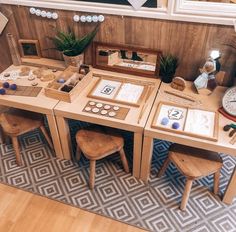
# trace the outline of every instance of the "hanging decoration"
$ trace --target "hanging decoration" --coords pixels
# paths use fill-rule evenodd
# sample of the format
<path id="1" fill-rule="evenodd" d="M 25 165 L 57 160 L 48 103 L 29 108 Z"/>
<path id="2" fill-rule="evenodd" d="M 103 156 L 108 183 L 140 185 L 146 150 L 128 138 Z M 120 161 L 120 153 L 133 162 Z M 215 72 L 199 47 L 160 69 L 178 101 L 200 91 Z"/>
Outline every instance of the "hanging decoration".
<path id="1" fill-rule="evenodd" d="M 146 1 L 147 3 L 147 0 L 128 0 L 128 2 L 132 5 L 135 10 L 139 10 L 143 5 Z"/>

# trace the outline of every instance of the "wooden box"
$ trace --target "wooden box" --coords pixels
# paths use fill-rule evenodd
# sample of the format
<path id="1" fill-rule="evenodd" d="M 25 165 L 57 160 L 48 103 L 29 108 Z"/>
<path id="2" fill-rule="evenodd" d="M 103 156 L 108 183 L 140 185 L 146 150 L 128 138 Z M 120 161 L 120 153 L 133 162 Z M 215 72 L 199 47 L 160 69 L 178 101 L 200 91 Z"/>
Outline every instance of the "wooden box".
<path id="1" fill-rule="evenodd" d="M 49 83 L 47 87 L 45 89 L 45 95 L 52 98 L 63 101 L 71 103 L 90 82 L 92 78 L 92 72 L 84 73 L 80 73 L 78 68 L 76 67 L 69 66 L 67 69 L 62 72 L 62 74 L 57 77 L 53 82 Z M 62 90 L 64 89 L 62 88 L 73 86 L 71 85 L 72 81 L 76 83 L 71 90 L 67 92 Z M 64 79 L 66 81 L 63 83 L 59 83 L 58 80 L 60 79 Z"/>

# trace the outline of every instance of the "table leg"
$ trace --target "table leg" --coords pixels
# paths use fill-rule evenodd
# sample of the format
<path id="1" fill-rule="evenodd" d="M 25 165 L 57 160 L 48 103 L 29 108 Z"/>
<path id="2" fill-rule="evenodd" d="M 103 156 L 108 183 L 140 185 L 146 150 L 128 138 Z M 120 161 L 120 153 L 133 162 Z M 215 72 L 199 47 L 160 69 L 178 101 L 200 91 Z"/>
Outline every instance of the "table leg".
<path id="1" fill-rule="evenodd" d="M 142 155 L 141 169 L 141 173 L 140 177 L 146 184 L 148 181 L 148 180 L 150 173 L 151 164 L 153 149 L 153 138 L 146 136 L 144 136 L 143 146 Z"/>
<path id="2" fill-rule="evenodd" d="M 70 133 L 68 121 L 66 118 L 62 117 L 56 116 L 56 120 L 57 122 L 58 128 L 61 144 L 62 149 L 64 156 L 63 158 L 69 160 L 73 159 L 72 158 L 71 156 L 73 152 L 72 147 L 72 145 Z"/>
<path id="3" fill-rule="evenodd" d="M 140 168 L 141 162 L 142 150 L 143 134 L 142 132 L 134 132 L 134 137 L 133 154 L 133 176 L 137 178 L 140 178 Z"/>
<path id="4" fill-rule="evenodd" d="M 63 157 L 63 152 L 61 148 L 60 138 L 58 132 L 56 121 L 54 116 L 52 115 L 46 115 L 48 123 L 49 129 L 50 131 L 53 144 L 56 155 L 57 158 L 62 159 Z"/>
<path id="5" fill-rule="evenodd" d="M 232 204 L 234 196 L 235 198 L 236 196 L 236 168 L 235 168 L 227 187 L 223 198 L 223 202 L 227 204 Z"/>

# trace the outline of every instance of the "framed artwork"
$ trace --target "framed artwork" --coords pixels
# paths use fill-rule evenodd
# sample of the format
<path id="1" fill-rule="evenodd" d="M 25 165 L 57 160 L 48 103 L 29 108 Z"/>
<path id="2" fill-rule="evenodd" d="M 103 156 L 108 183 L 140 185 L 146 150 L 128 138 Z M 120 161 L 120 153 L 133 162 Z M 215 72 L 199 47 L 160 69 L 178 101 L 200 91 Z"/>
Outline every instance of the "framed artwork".
<path id="1" fill-rule="evenodd" d="M 205 110 L 203 109 L 198 109 L 175 105 L 176 104 L 160 102 L 156 111 L 151 127 L 154 128 L 168 131 L 176 133 L 182 134 L 214 141 L 218 141 L 218 129 L 219 125 L 218 118 L 218 112 Z"/>
<path id="2" fill-rule="evenodd" d="M 25 58 L 39 58 L 41 57 L 41 53 L 40 49 L 39 42 L 38 40 L 27 40 L 21 39 L 17 42 L 19 42 L 20 52 L 22 57 Z"/>
<path id="3" fill-rule="evenodd" d="M 141 103 L 148 89 L 147 90 L 148 87 L 139 82 L 138 84 L 134 81 L 125 80 L 125 81 L 120 78 L 112 78 L 108 79 L 104 78 L 100 78 L 95 84 L 91 91 L 89 92 L 88 97 L 103 100 L 108 100 L 111 102 L 123 103 L 129 105 L 136 106 L 136 107 L 140 106 Z"/>

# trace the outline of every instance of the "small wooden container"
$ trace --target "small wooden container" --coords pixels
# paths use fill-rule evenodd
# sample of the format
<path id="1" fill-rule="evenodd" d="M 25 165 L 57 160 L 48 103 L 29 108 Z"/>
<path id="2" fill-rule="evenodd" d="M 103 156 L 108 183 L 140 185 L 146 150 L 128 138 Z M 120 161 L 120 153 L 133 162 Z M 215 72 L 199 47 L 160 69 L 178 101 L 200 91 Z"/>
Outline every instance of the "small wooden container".
<path id="1" fill-rule="evenodd" d="M 92 72 L 90 72 L 86 74 L 80 74 L 79 72 L 79 68 L 70 66 L 66 69 L 65 69 L 63 73 L 57 77 L 54 81 L 49 83 L 47 87 L 45 89 L 45 95 L 52 98 L 63 101 L 71 103 L 89 83 L 91 81 L 92 77 Z M 61 90 L 65 85 L 69 85 L 74 80 L 78 81 L 74 86 L 72 90 L 68 92 L 65 92 Z M 58 83 L 58 79 L 63 79 L 66 81 L 63 83 Z"/>

